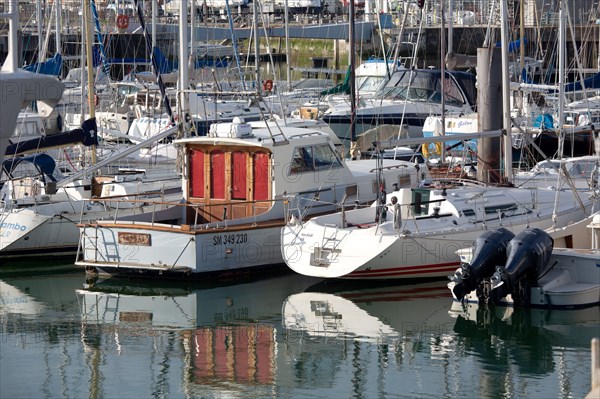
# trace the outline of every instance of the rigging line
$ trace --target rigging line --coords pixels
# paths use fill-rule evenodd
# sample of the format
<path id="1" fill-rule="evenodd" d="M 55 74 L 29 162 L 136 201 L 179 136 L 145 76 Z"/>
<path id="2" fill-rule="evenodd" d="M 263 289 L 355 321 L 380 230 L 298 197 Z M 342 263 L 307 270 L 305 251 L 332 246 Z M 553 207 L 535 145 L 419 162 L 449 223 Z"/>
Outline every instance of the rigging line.
<path id="1" fill-rule="evenodd" d="M 151 41 L 151 38 L 148 32 L 143 16 L 141 2 L 138 0 L 134 0 L 135 2 L 136 9 L 146 44 L 147 49 L 151 49 L 151 59 L 154 71 L 161 94 L 163 103 L 167 114 L 170 120 L 172 126 L 175 126 L 175 121 L 170 102 L 160 71 L 155 49 L 158 50 Z M 182 62 L 186 62 L 183 59 Z"/>
<path id="2" fill-rule="evenodd" d="M 264 33 L 266 44 L 267 49 L 271 49 L 271 47 L 268 32 L 266 26 L 266 22 L 264 14 L 261 11 L 260 16 Z M 277 98 L 279 102 L 281 117 L 284 118 L 284 124 L 285 122 L 285 114 L 283 102 L 281 94 L 277 91 Z M 268 50 L 267 53 L 269 57 L 269 62 L 275 72 L 275 65 L 272 52 Z M 266 101 L 263 100 L 263 102 L 268 108 L 272 118 L 273 111 L 269 106 Z M 257 82 L 257 87 L 259 91 L 261 87 L 260 82 Z M 262 3 L 258 0 L 255 1 L 259 1 L 259 6 Z M 274 72 L 273 74 L 274 78 L 276 78 Z M 254 56 L 258 57 L 258 54 Z M 258 31 L 257 36 L 258 38 Z"/>
<path id="3" fill-rule="evenodd" d="M 317 200 L 313 197 L 313 198 L 308 200 L 308 205 L 305 209 L 305 212 L 308 212 L 309 207 Z M 334 163 L 330 163 L 327 169 L 323 170 L 322 172 L 326 173 L 331 171 L 334 167 Z M 327 179 L 323 179 L 324 180 L 320 182 L 318 189 L 320 192 Z M 340 164 L 344 162 L 343 159 L 339 159 L 336 154 L 336 160 L 340 162 Z M 299 215 L 302 219 L 306 213 L 301 213 L 303 214 L 299 214 Z M 335 185 L 331 188 L 333 189 L 335 193 L 335 189 L 338 187 Z M 320 200 L 319 200 L 319 202 L 325 202 Z M 342 204 L 343 208 L 344 204 Z M 298 209 L 300 209 L 299 206 Z M 335 155 L 335 150 L 334 153 Z M 358 199 L 358 194 L 357 197 Z"/>
<path id="4" fill-rule="evenodd" d="M 240 61 L 238 48 L 237 43 L 237 39 L 234 28 L 232 15 L 229 3 L 229 0 L 225 0 L 227 15 L 228 22 L 231 35 L 232 45 L 234 52 L 234 56 L 238 70 L 240 74 L 240 78 L 242 83 L 242 90 L 246 91 L 245 83 L 245 79 L 243 77 Z"/>
<path id="5" fill-rule="evenodd" d="M 104 39 L 102 35 L 96 6 L 95 4 L 95 0 L 91 0 L 92 14 L 94 19 L 96 34 L 102 62 L 102 67 L 103 71 L 110 80 L 110 68 L 107 62 L 107 58 L 104 43 Z"/>
<path id="6" fill-rule="evenodd" d="M 565 7 L 567 23 L 571 37 L 573 48 L 575 49 L 574 54 L 575 62 L 576 60 L 578 74 L 581 82 L 581 87 L 583 90 L 583 94 L 584 98 L 588 98 L 588 93 L 585 86 L 585 80 L 582 72 L 583 68 L 580 58 L 580 53 L 577 49 L 577 44 L 575 40 L 575 34 L 569 10 L 569 7 Z M 589 102 L 586 102 L 587 106 L 587 110 L 591 113 Z M 572 146 L 572 151 L 574 151 L 574 146 Z M 566 43 L 566 37 L 565 40 Z"/>
<path id="7" fill-rule="evenodd" d="M 483 46 L 481 47 L 489 47 L 491 42 L 492 20 L 493 22 L 496 6 L 496 2 L 497 1 L 493 0 L 490 9 L 492 10 L 488 19 L 488 23 L 486 29 L 486 34 L 484 40 Z"/>
<path id="8" fill-rule="evenodd" d="M 38 65 L 37 72 L 39 73 L 41 67 L 41 63 L 45 60 L 48 49 L 50 36 L 52 28 L 52 20 L 55 13 L 55 9 L 56 5 L 54 2 L 51 7 L 51 10 L 48 16 L 47 25 L 47 30 L 46 34 L 42 48 L 42 54 L 38 55 Z M 59 29 L 59 27 L 56 28 Z"/>
<path id="9" fill-rule="evenodd" d="M 403 18 L 396 42 L 396 46 L 394 50 L 393 61 L 394 69 L 398 60 L 399 54 L 400 46 L 402 42 L 402 39 L 404 28 L 406 24 L 408 13 L 409 2 L 407 1 L 405 2 Z"/>
<path id="10" fill-rule="evenodd" d="M 417 62 L 417 58 L 418 46 L 414 46 L 412 58 L 412 67 L 411 69 L 418 67 Z M 418 32 L 416 44 L 420 43 L 420 41 L 423 29 L 423 22 L 424 18 L 421 18 L 421 19 Z M 421 14 L 424 14 L 423 10 Z"/>

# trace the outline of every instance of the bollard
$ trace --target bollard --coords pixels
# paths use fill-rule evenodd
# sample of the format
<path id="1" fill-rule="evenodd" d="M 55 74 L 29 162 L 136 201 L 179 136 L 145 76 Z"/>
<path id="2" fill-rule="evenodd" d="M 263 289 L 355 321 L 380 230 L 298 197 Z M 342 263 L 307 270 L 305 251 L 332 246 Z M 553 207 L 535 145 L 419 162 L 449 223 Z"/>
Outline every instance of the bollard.
<path id="1" fill-rule="evenodd" d="M 591 341 L 591 390 L 585 398 L 588 399 L 596 398 L 600 397 L 600 338 L 593 338 Z"/>

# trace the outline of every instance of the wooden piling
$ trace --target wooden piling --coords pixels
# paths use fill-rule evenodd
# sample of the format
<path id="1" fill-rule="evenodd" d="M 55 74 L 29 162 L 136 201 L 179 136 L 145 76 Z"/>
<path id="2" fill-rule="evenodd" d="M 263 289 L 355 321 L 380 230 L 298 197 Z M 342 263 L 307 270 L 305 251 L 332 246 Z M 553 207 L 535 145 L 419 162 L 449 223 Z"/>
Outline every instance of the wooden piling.
<path id="1" fill-rule="evenodd" d="M 600 398 L 600 338 L 593 338 L 591 341 L 591 390 L 586 397 L 586 399 L 596 399 Z"/>

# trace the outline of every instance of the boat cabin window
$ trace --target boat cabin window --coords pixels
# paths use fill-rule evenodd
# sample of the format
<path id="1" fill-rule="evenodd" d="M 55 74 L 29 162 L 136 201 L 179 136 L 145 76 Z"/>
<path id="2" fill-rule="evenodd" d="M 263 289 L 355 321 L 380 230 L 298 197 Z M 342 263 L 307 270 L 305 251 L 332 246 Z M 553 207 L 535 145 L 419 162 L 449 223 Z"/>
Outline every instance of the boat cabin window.
<path id="1" fill-rule="evenodd" d="M 432 71 L 408 70 L 402 73 L 395 73 L 383 90 L 383 96 L 387 98 L 401 100 L 407 100 L 419 102 L 426 102 L 433 101 L 436 96 L 441 100 L 441 85 L 439 81 L 439 73 Z"/>
<path id="2" fill-rule="evenodd" d="M 381 190 L 379 189 L 383 189 L 385 191 L 386 186 L 386 182 L 385 179 L 381 179 L 379 182 L 377 179 L 373 179 L 375 180 L 372 180 L 372 192 L 375 193 L 379 192 Z"/>
<path id="3" fill-rule="evenodd" d="M 133 85 L 118 85 L 117 88 L 117 95 L 120 96 L 125 96 L 130 94 L 134 94 L 141 90 L 140 89 L 140 88 Z"/>
<path id="4" fill-rule="evenodd" d="M 420 190 L 422 189 L 416 189 L 412 191 L 412 210 L 414 215 L 428 215 L 428 208 L 430 195 L 430 191 L 426 189 Z"/>
<path id="5" fill-rule="evenodd" d="M 359 92 L 376 92 L 385 82 L 385 78 L 381 76 L 367 76 L 358 79 L 357 86 Z"/>
<path id="6" fill-rule="evenodd" d="M 295 147 L 292 160 L 290 167 L 290 174 L 295 174 L 310 171 L 333 168 L 341 167 L 341 162 L 331 147 L 326 144 L 321 145 L 308 146 L 300 147 Z"/>
<path id="7" fill-rule="evenodd" d="M 532 168 L 532 172 L 541 172 L 546 173 L 555 171 L 559 169 L 560 167 L 560 161 L 550 160 L 545 160 L 538 163 Z"/>
<path id="8" fill-rule="evenodd" d="M 471 107 L 475 107 L 476 103 L 477 95 L 476 79 L 472 74 L 464 72 L 453 72 L 451 75 L 458 85 L 459 89 L 466 97 L 466 103 L 470 105 Z M 447 74 L 450 72 L 446 72 Z"/>
<path id="9" fill-rule="evenodd" d="M 571 177 L 585 177 L 590 175 L 592 171 L 596 166 L 596 160 L 591 159 L 587 161 L 579 161 L 575 162 L 567 163 L 566 168 L 568 172 Z"/>
<path id="10" fill-rule="evenodd" d="M 432 102 L 441 103 L 441 95 L 438 95 L 444 91 L 445 95 L 444 99 L 446 104 L 457 106 L 459 107 L 465 104 L 465 100 L 459 87 L 454 80 L 451 75 L 447 74 L 444 83 L 444 87 L 442 90 L 442 81 L 438 79 L 436 86 L 436 95 L 432 96 L 430 100 Z"/>
<path id="11" fill-rule="evenodd" d="M 506 211 L 513 211 L 518 209 L 518 208 L 517 204 L 513 203 L 508 203 L 510 204 L 505 204 L 493 206 L 485 207 L 484 208 L 486 214 L 496 214 L 499 212 L 503 214 Z"/>
<path id="12" fill-rule="evenodd" d="M 464 217 L 468 217 L 475 216 L 475 211 L 472 209 L 464 209 L 462 210 L 462 214 Z"/>

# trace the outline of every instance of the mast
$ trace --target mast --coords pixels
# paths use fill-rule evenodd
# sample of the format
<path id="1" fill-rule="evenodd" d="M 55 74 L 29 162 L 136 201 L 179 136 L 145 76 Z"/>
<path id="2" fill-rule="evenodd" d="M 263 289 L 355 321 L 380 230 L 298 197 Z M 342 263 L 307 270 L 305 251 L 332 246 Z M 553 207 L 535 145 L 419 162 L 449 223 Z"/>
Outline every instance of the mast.
<path id="1" fill-rule="evenodd" d="M 19 56 L 18 43 L 18 34 L 17 34 L 19 27 L 18 0 L 8 0 L 8 12 L 1 16 L 9 19 L 8 55 L 2 67 L 2 71 L 7 72 L 15 72 L 18 67 Z"/>
<path id="2" fill-rule="evenodd" d="M 80 66 L 80 82 L 82 95 L 80 99 L 81 115 L 81 120 L 85 120 L 85 114 L 87 105 L 85 99 L 85 94 L 87 89 L 87 85 L 85 84 L 87 75 L 85 66 L 86 64 L 86 45 L 85 22 L 85 5 L 83 5 L 83 9 L 81 15 L 81 20 L 80 20 L 82 29 L 81 30 L 80 41 L 81 39 L 81 53 L 79 58 Z"/>
<path id="3" fill-rule="evenodd" d="M 171 122 L 171 125 L 175 125 L 174 117 L 164 83 L 163 83 L 157 58 L 158 48 L 154 49 L 155 45 L 151 42 L 151 38 L 144 20 L 140 0 L 135 0 L 135 4 L 136 10 L 146 44 L 146 49 L 152 49 L 151 59 L 155 75 L 156 75 L 156 82 L 159 87 L 161 94 L 162 103 Z"/>
<path id="4" fill-rule="evenodd" d="M 84 14 L 86 45 L 87 80 L 87 98 L 89 110 L 89 118 L 91 119 L 95 118 L 95 94 L 94 81 L 92 51 L 93 38 L 92 33 L 92 19 L 91 0 L 84 0 Z M 92 164 L 96 164 L 96 145 L 93 145 L 91 149 L 91 154 Z"/>
<path id="5" fill-rule="evenodd" d="M 255 76 L 256 88 L 257 92 L 260 92 L 261 83 L 260 78 L 261 80 L 260 69 L 260 47 L 258 29 L 258 9 L 257 2 L 253 0 L 253 26 L 254 36 L 255 58 Z"/>
<path id="6" fill-rule="evenodd" d="M 37 60 L 39 66 L 44 61 L 42 58 L 43 49 L 42 36 L 43 21 L 41 5 L 41 0 L 37 0 L 36 5 L 37 32 L 38 43 L 38 49 Z"/>
<path id="7" fill-rule="evenodd" d="M 511 132 L 512 128 L 510 114 L 510 88 L 508 54 L 508 49 L 509 45 L 508 38 L 508 21 L 507 0 L 501 0 L 501 45 L 502 53 L 501 57 L 502 61 L 502 110 L 503 114 L 502 123 L 505 133 L 503 142 L 504 158 L 504 177 L 508 183 L 512 180 L 512 147 Z"/>
<path id="8" fill-rule="evenodd" d="M 565 4 L 564 0 L 560 0 L 559 11 L 559 23 L 558 32 L 559 36 L 558 47 L 559 45 L 558 54 L 559 63 L 558 78 L 559 95 L 558 102 L 558 140 L 559 138 L 558 147 L 558 155 L 560 160 L 563 156 L 564 148 L 564 134 L 562 121 L 564 112 L 564 84 L 565 66 L 566 40 L 565 17 Z"/>
<path id="9" fill-rule="evenodd" d="M 189 39 L 190 45 L 189 56 L 191 61 L 192 68 L 194 68 L 193 65 L 195 65 L 195 50 L 196 34 L 195 30 L 196 10 L 196 0 L 191 0 L 190 9 L 190 22 L 191 20 L 190 29 L 190 34 Z M 154 32 L 154 26 L 153 29 Z"/>
<path id="10" fill-rule="evenodd" d="M 159 0 L 152 0 L 152 31 L 151 35 L 152 41 L 152 47 L 150 50 L 153 54 L 157 46 L 157 34 L 156 30 L 157 22 L 157 1 Z M 156 74 L 160 71 L 155 71 Z"/>
<path id="11" fill-rule="evenodd" d="M 404 6 L 403 17 L 399 32 L 396 41 L 396 47 L 394 52 L 393 63 L 393 68 L 395 69 L 398 61 L 400 48 L 402 42 L 402 38 L 408 14 L 408 12 L 409 2 L 407 1 Z M 388 79 L 390 77 L 389 73 L 388 75 Z"/>
<path id="12" fill-rule="evenodd" d="M 379 35 L 380 37 L 380 43 L 382 50 L 383 59 L 386 70 L 386 72 L 388 79 L 391 77 L 390 67 L 388 61 L 388 56 L 386 52 L 385 46 L 385 42 L 383 36 L 384 35 Z M 383 32 L 383 30 L 381 22 L 381 18 L 378 14 L 377 17 L 377 25 L 380 32 Z M 397 69 L 396 68 L 395 65 L 394 63 L 393 70 Z"/>
<path id="13" fill-rule="evenodd" d="M 290 58 L 289 37 L 289 19 L 288 0 L 285 0 L 284 7 L 284 27 L 285 31 L 286 63 L 286 75 L 287 79 L 288 89 L 290 91 L 292 90 L 291 73 L 291 62 Z"/>
<path id="14" fill-rule="evenodd" d="M 448 28 L 448 34 L 447 53 L 453 53 L 453 16 L 454 4 L 454 0 L 449 0 L 448 5 L 448 12 L 449 16 L 447 20 Z M 442 59 L 442 64 L 444 64 L 446 60 Z M 442 5 L 442 9 L 443 11 L 443 7 Z M 442 19 L 442 23 L 444 22 Z M 442 17 L 443 19 L 443 14 Z"/>
<path id="15" fill-rule="evenodd" d="M 188 127 L 188 114 L 187 91 L 189 87 L 188 64 L 189 53 L 188 48 L 188 37 L 187 14 L 187 0 L 181 0 L 180 8 L 179 31 L 179 93 L 178 100 L 179 113 L 183 128 L 187 133 Z"/>
<path id="16" fill-rule="evenodd" d="M 441 135 L 445 137 L 445 105 L 446 83 L 445 57 L 446 51 L 445 47 L 446 42 L 445 33 L 445 19 L 444 6 L 445 8 L 444 0 L 440 0 L 440 15 L 441 19 L 440 38 L 440 53 L 441 59 L 440 63 L 441 77 L 441 81 L 440 79 L 442 93 L 441 98 L 441 123 L 442 127 L 441 131 Z M 442 143 L 442 149 L 440 155 L 443 164 L 445 160 L 445 143 Z"/>
<path id="17" fill-rule="evenodd" d="M 520 31 L 520 71 L 522 72 L 524 68 L 525 63 L 524 60 L 524 40 L 525 36 L 524 27 L 524 0 L 520 0 L 519 3 L 519 9 Z"/>
<path id="18" fill-rule="evenodd" d="M 357 142 L 356 141 L 356 95 L 355 72 L 355 44 L 354 25 L 355 7 L 354 0 L 349 0 L 349 62 L 350 66 L 349 70 L 350 98 L 350 106 L 351 110 L 350 119 L 350 133 L 351 137 L 350 152 L 351 159 L 356 159 L 357 156 L 356 151 Z"/>
<path id="19" fill-rule="evenodd" d="M 62 54 L 62 48 L 61 27 L 62 23 L 61 19 L 62 7 L 62 0 L 55 0 L 55 9 L 56 31 L 55 35 L 56 53 L 58 54 Z M 62 67 L 61 70 L 62 72 Z"/>
<path id="20" fill-rule="evenodd" d="M 242 73 L 241 62 L 240 63 L 239 53 L 237 45 L 237 38 L 233 24 L 233 20 L 228 0 L 225 0 L 226 9 L 227 13 L 229 27 L 231 35 L 232 45 L 234 52 L 234 56 L 238 70 L 240 75 L 240 79 L 242 83 L 242 88 L 244 91 L 246 90 L 244 77 Z"/>

